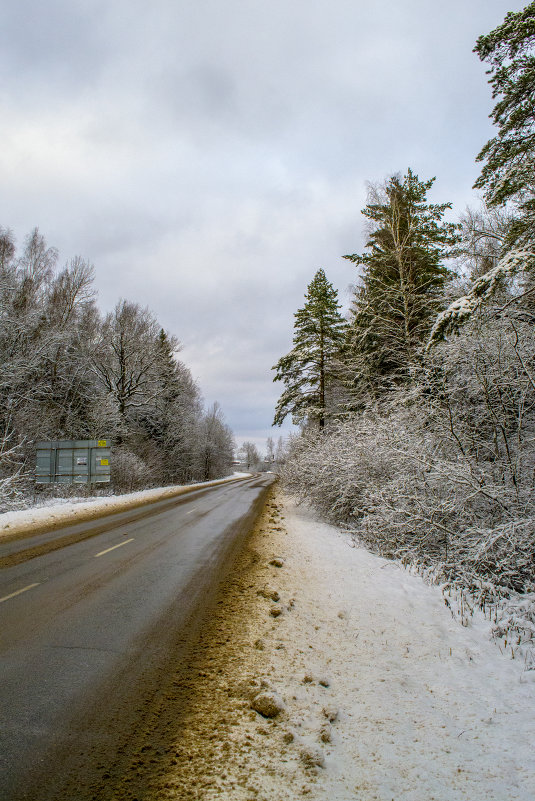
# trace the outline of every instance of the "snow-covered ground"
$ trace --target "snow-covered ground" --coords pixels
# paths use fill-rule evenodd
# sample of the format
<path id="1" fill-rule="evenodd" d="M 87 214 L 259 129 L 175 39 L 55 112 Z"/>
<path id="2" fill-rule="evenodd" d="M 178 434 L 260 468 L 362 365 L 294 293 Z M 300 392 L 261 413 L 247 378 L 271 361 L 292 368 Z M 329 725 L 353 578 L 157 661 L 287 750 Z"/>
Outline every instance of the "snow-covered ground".
<path id="1" fill-rule="evenodd" d="M 491 623 L 475 614 L 465 627 L 454 619 L 439 590 L 395 564 L 358 547 L 338 529 L 316 521 L 310 512 L 280 497 L 270 505 L 249 545 L 249 560 L 217 609 L 213 628 L 198 651 L 192 704 L 178 743 L 175 777 L 167 779 L 157 798 L 276 801 L 306 797 L 326 801 L 532 801 L 535 790 L 535 672 L 503 652 L 491 637 Z M 271 719 L 253 711 L 258 691 L 273 692 L 284 708 Z"/>
<path id="2" fill-rule="evenodd" d="M 330 526 L 319 524 L 304 512 L 293 508 L 286 523 L 290 536 L 288 554 L 301 580 L 303 614 L 309 631 L 309 653 L 301 647 L 303 669 L 317 678 L 326 672 L 330 684 L 328 690 L 302 688 L 296 700 L 296 731 L 314 740 L 315 731 L 307 732 L 312 707 L 327 698 L 339 708 L 339 721 L 333 724 L 333 743 L 325 747 L 325 776 L 318 780 L 322 787 L 321 797 L 336 799 L 360 797 L 417 801 L 469 799 L 535 799 L 535 688 L 530 680 L 535 674 L 502 654 L 490 637 L 490 623 L 476 616 L 466 628 L 453 619 L 439 591 L 403 569 L 360 548 L 350 548 L 348 539 Z M 302 630 L 297 614 L 288 616 L 286 639 L 293 643 Z"/>
<path id="3" fill-rule="evenodd" d="M 476 611 L 462 626 L 445 604 L 441 591 L 399 566 L 357 547 L 349 535 L 316 520 L 311 512 L 277 492 L 265 511 L 221 597 L 195 655 L 187 688 L 189 708 L 169 749 L 173 762 L 150 759 L 158 775 L 151 778 L 149 798 L 163 801 L 228 799 L 232 801 L 275 801 L 307 798 L 325 801 L 532 801 L 535 795 L 535 671 L 492 639 L 492 623 Z M 0 532 L 81 513 L 118 510 L 130 504 L 178 493 L 176 487 L 80 503 L 65 503 L 0 516 Z M 281 712 L 269 719 L 254 711 L 257 695 L 268 692 L 281 701 Z M 172 698 L 168 699 L 169 715 L 174 716 Z"/>

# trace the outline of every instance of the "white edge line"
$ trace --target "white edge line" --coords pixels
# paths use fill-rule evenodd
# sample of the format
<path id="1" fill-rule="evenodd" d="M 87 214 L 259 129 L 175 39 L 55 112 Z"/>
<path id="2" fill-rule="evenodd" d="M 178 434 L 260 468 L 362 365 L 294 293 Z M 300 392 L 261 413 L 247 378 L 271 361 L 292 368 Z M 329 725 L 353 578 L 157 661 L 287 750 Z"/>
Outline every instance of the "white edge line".
<path id="1" fill-rule="evenodd" d="M 134 540 L 134 538 L 132 538 L 123 541 L 115 545 L 96 554 L 95 553 L 95 558 L 99 557 L 112 551 Z"/>
<path id="2" fill-rule="evenodd" d="M 10 594 L 1 598 L 0 599 L 0 603 L 1 603 L 10 599 L 35 587 L 40 585 L 40 582 L 34 583 L 29 585 Z"/>

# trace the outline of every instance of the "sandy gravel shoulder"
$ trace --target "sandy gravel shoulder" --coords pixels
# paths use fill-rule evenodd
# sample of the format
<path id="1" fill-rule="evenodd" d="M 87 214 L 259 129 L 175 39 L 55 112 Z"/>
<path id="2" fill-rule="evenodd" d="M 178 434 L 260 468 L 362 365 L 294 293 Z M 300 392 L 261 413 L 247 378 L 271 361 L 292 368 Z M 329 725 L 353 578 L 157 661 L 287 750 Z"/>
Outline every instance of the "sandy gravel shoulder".
<path id="1" fill-rule="evenodd" d="M 154 799 L 227 799 L 265 801 L 307 798 L 335 801 L 458 801 L 479 798 L 500 801 L 535 798 L 534 716 L 535 686 L 522 664 L 500 654 L 483 620 L 463 629 L 445 606 L 440 592 L 394 564 L 358 548 L 336 528 L 320 523 L 275 489 L 233 573 L 221 591 L 215 611 L 195 651 L 186 690 L 188 701 L 168 769 L 152 788 Z"/>

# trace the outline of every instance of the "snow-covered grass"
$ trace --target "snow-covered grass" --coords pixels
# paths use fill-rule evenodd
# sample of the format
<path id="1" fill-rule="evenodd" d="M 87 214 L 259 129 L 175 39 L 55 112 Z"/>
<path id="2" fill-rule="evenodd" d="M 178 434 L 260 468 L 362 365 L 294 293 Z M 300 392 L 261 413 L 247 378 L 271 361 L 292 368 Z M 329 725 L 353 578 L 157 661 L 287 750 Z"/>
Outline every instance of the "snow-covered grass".
<path id="1" fill-rule="evenodd" d="M 484 582 L 479 590 L 469 589 L 454 583 L 437 584 L 442 592 L 446 606 L 450 609 L 453 617 L 465 626 L 470 625 L 475 616 L 478 620 L 482 616 L 490 625 L 491 636 L 495 639 L 501 652 L 522 663 L 526 670 L 531 670 L 530 679 L 535 681 L 535 593 L 518 593 L 512 592 L 506 597 L 495 597 L 492 585 L 485 587 Z"/>

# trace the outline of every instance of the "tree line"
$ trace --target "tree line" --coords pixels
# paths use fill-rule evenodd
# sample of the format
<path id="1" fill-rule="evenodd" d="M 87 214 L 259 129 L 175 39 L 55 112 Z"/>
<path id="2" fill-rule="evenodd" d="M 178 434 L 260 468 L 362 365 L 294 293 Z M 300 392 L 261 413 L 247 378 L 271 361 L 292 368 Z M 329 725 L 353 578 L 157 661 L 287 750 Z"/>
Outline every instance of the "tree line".
<path id="1" fill-rule="evenodd" d="M 229 473 L 233 456 L 233 437 L 217 404 L 204 410 L 201 393 L 188 368 L 177 358 L 179 341 L 161 327 L 151 310 L 122 298 L 111 312 L 103 315 L 97 308 L 93 266 L 78 256 L 59 268 L 58 253 L 35 228 L 28 236 L 18 252 L 12 231 L 0 227 L 0 470 L 0 497 L 5 508 L 27 490 L 34 466 L 36 440 L 111 438 L 113 444 L 112 479 L 115 490 L 124 491 L 150 486 L 212 479 Z"/>
<path id="2" fill-rule="evenodd" d="M 483 166 L 475 187 L 483 191 L 480 208 L 467 210 L 456 223 L 446 220 L 451 203 L 431 203 L 427 197 L 435 179 L 422 180 L 410 169 L 370 188 L 364 213 L 368 233 L 364 253 L 344 256 L 359 269 L 349 315 L 342 316 L 336 290 L 319 269 L 308 287 L 304 305 L 295 315 L 293 348 L 275 364 L 275 380 L 285 385 L 275 412 L 275 425 L 290 415 L 301 427 L 301 434 L 294 438 L 284 472 L 287 485 L 332 520 L 349 526 L 365 542 L 383 554 L 421 564 L 445 581 L 457 582 L 482 596 L 535 590 L 535 36 L 535 5 L 534 1 L 518 12 L 507 14 L 503 23 L 476 41 L 475 52 L 486 63 L 496 105 L 491 116 L 498 130 L 476 158 Z"/>

